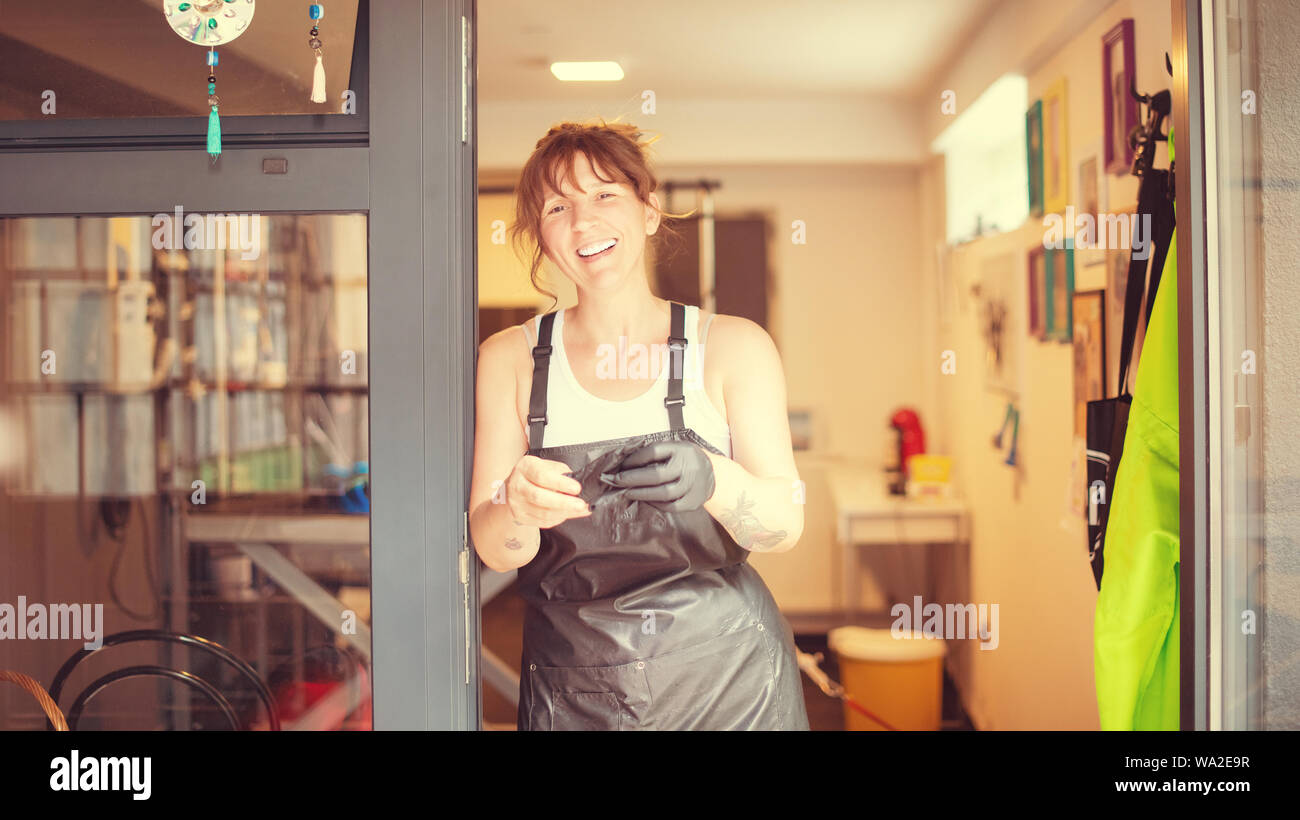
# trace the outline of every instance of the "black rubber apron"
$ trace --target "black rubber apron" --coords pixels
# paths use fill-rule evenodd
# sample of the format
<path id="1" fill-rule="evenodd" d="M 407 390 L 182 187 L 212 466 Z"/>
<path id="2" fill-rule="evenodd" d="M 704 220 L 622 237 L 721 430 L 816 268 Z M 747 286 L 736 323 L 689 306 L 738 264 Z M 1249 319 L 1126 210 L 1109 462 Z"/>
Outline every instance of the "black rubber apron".
<path id="1" fill-rule="evenodd" d="M 553 312 L 542 317 L 536 346 L 529 416 L 530 454 L 568 464 L 582 486 L 581 497 L 595 506 L 592 515 L 542 530 L 538 556 L 518 570 L 518 588 L 526 603 L 517 727 L 521 730 L 809 729 L 791 630 L 757 572 L 747 562 L 748 554 L 704 508 L 673 514 L 625 497 L 627 490 L 603 484 L 600 473 L 616 470 L 624 455 L 651 441 L 687 440 L 713 453 L 725 455 L 683 423 L 682 367 L 686 350 L 684 305 L 671 303 L 671 367 L 666 405 L 671 428 L 658 433 L 547 448 L 543 445 Z"/>

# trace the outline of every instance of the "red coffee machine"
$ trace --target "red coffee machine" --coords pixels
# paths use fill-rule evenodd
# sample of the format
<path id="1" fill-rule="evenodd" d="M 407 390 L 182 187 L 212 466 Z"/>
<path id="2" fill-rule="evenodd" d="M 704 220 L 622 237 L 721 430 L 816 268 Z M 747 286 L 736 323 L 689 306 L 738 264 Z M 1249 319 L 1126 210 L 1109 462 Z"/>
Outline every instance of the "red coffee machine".
<path id="1" fill-rule="evenodd" d="M 925 453 L 924 433 L 917 413 L 909 406 L 897 410 L 891 417 L 890 428 L 893 432 L 893 446 L 891 454 L 891 461 L 886 468 L 888 488 L 891 495 L 906 495 L 907 460 L 910 456 Z"/>

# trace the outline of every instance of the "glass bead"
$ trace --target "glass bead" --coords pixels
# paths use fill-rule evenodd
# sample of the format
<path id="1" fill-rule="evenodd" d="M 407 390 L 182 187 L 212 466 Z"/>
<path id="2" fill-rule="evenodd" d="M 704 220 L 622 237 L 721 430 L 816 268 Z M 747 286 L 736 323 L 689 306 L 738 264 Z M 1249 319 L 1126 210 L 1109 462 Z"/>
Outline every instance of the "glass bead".
<path id="1" fill-rule="evenodd" d="M 217 66 L 219 63 L 219 58 L 217 52 L 213 51 L 209 51 L 207 57 L 207 64 L 210 66 Z"/>
<path id="2" fill-rule="evenodd" d="M 309 47 L 316 49 L 322 47 L 322 41 L 318 38 L 311 38 L 309 41 Z"/>
<path id="3" fill-rule="evenodd" d="M 214 82 L 208 82 L 208 91 L 210 94 L 215 93 L 216 86 Z"/>
<path id="4" fill-rule="evenodd" d="M 192 5 L 189 3 L 182 3 L 178 6 L 178 10 L 182 12 L 188 11 Z"/>
<path id="5" fill-rule="evenodd" d="M 320 4 L 309 4 L 309 18 L 315 20 L 323 18 L 323 6 Z"/>
<path id="6" fill-rule="evenodd" d="M 215 29 L 218 23 L 216 18 L 209 19 L 207 24 L 209 29 Z"/>

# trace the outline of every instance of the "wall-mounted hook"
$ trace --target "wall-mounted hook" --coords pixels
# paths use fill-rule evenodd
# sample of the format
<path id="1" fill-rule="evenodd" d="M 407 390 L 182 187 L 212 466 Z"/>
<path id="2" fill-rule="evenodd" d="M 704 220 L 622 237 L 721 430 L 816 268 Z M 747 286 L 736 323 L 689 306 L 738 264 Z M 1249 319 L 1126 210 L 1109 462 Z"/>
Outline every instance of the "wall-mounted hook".
<path id="1" fill-rule="evenodd" d="M 1130 95 L 1140 104 L 1145 105 L 1150 102 L 1150 98 L 1146 95 L 1141 94 L 1136 90 L 1135 77 L 1130 76 Z"/>

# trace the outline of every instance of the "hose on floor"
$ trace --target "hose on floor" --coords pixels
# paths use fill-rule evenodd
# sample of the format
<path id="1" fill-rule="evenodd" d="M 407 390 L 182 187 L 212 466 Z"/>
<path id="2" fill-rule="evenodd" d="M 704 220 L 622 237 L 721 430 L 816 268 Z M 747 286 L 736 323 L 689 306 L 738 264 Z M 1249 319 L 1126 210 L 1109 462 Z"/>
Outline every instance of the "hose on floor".
<path id="1" fill-rule="evenodd" d="M 898 731 L 896 728 L 874 714 L 850 696 L 839 683 L 831 679 L 820 666 L 823 656 L 820 652 L 813 654 L 806 653 L 796 647 L 797 661 L 800 669 L 827 695 L 841 700 L 851 708 L 889 731 Z"/>

